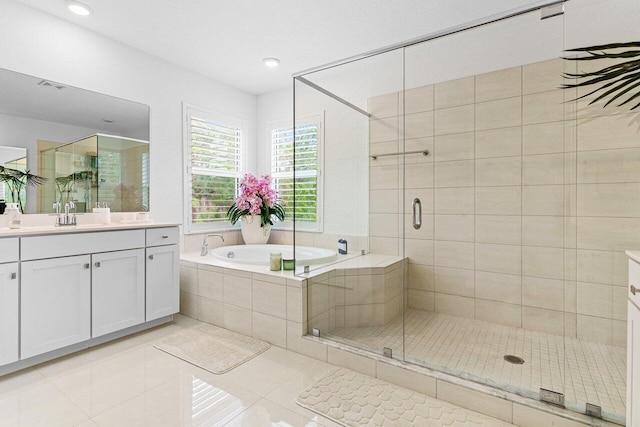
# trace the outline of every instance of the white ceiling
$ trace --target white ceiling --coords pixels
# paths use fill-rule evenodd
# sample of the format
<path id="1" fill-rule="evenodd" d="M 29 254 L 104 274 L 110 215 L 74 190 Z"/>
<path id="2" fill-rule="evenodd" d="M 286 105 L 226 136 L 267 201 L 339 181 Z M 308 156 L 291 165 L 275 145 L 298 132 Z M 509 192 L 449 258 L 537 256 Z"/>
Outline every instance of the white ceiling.
<path id="1" fill-rule="evenodd" d="M 81 17 L 71 14 L 66 8 L 63 0 L 16 0 L 25 4 L 96 32 L 113 39 L 253 94 L 260 94 L 291 86 L 290 78 L 293 73 L 381 47 L 397 43 L 470 21 L 536 2 L 531 0 L 184 0 L 82 0 L 94 10 L 90 17 Z M 265 57 L 275 57 L 281 59 L 281 66 L 276 69 L 267 69 L 260 61 Z"/>

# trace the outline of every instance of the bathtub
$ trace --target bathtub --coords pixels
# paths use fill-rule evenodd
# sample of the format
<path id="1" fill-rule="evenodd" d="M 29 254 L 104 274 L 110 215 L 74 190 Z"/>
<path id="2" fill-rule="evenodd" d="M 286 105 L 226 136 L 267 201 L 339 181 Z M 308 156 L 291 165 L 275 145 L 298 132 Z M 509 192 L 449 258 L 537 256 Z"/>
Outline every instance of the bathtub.
<path id="1" fill-rule="evenodd" d="M 212 250 L 211 254 L 214 258 L 228 262 L 243 264 L 262 265 L 269 265 L 270 258 L 270 254 L 274 252 L 281 252 L 283 259 L 292 259 L 293 247 L 289 245 L 277 245 L 269 244 L 267 245 L 246 245 L 224 246 Z M 328 263 L 337 260 L 337 255 L 335 251 L 319 248 L 297 246 L 295 259 L 298 266 L 307 265 L 312 265 Z"/>

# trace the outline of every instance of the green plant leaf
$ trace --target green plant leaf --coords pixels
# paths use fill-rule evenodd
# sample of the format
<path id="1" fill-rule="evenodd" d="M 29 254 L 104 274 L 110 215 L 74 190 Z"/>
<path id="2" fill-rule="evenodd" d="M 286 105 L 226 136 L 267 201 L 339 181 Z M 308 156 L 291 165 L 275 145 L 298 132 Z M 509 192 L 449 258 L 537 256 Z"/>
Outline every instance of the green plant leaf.
<path id="1" fill-rule="evenodd" d="M 640 96 L 640 92 L 636 92 L 640 86 L 640 59 L 633 59 L 640 57 L 640 41 L 615 43 L 572 49 L 567 50 L 571 52 L 586 52 L 588 56 L 572 57 L 564 57 L 563 60 L 574 61 L 590 61 L 599 60 L 622 59 L 627 61 L 603 67 L 598 71 L 575 73 L 564 73 L 563 75 L 566 79 L 579 80 L 575 83 L 565 83 L 560 86 L 564 89 L 597 85 L 595 89 L 573 100 L 575 101 L 598 94 L 594 99 L 590 101 L 589 105 L 605 100 L 604 108 L 626 95 L 631 95 L 617 106 L 623 106 Z M 640 103 L 633 106 L 631 111 L 638 107 Z M 619 49 L 627 49 L 622 51 Z"/>
<path id="2" fill-rule="evenodd" d="M 615 49 L 622 48 L 631 47 L 635 47 L 640 48 L 640 41 L 632 41 L 634 42 L 613 43 L 588 47 L 577 48 L 567 49 L 567 51 L 574 52 L 579 52 L 599 50 Z"/>

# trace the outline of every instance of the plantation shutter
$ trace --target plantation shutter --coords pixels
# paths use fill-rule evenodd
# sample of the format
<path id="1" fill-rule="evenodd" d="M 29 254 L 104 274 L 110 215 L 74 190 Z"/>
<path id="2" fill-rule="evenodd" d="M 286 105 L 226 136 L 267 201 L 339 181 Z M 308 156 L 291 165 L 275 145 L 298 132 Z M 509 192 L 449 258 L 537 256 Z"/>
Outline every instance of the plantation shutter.
<path id="1" fill-rule="evenodd" d="M 189 119 L 191 170 L 191 185 L 192 189 L 191 218 L 192 224 L 199 224 L 226 221 L 226 213 L 233 202 L 241 173 L 242 161 L 242 126 L 201 118 L 196 115 L 190 115 Z"/>
<path id="2" fill-rule="evenodd" d="M 297 222 L 316 222 L 318 218 L 318 155 L 319 123 L 308 123 L 296 126 L 296 141 L 294 154 L 293 133 L 293 128 L 285 127 L 273 129 L 271 134 L 272 148 L 271 168 L 274 185 L 279 195 L 279 200 L 285 211 L 285 217 L 287 221 L 293 220 L 294 195 L 294 155 L 295 157 L 295 201 L 296 205 L 295 218 Z"/>

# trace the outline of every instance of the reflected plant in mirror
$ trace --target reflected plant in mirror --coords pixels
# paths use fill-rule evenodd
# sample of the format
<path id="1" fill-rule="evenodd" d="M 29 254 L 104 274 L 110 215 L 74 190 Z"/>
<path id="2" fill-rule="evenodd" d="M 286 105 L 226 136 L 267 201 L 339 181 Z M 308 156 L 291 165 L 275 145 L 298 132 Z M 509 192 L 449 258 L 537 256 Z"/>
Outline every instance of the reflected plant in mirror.
<path id="1" fill-rule="evenodd" d="M 40 185 L 24 184 L 19 192 L 23 213 L 51 213 L 54 201 L 74 202 L 78 212 L 90 212 L 95 203 L 106 204 L 114 211 L 149 211 L 149 107 L 139 103 L 102 94 L 37 77 L 0 69 L 0 149 L 0 165 L 25 172 L 31 170 L 35 176 L 47 179 Z M 13 155 L 12 159 L 22 158 L 20 165 L 8 164 L 2 155 L 10 149 L 22 150 L 20 157 Z M 5 193 L 9 193 L 8 186 L 4 185 Z"/>
<path id="2" fill-rule="evenodd" d="M 24 171 L 6 167 L 0 165 L 0 182 L 2 182 L 4 186 L 4 199 L 5 203 L 17 203 L 21 213 L 24 212 L 23 199 L 24 195 L 23 189 L 27 186 L 37 187 L 47 181 L 47 178 L 42 177 L 32 174 L 28 171 Z"/>

